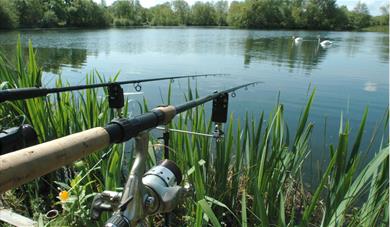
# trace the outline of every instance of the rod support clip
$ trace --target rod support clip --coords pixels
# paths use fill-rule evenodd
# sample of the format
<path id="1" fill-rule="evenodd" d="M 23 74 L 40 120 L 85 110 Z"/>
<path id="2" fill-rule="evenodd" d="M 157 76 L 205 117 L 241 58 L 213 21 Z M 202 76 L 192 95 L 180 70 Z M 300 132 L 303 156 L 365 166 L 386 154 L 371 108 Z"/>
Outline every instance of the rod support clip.
<path id="1" fill-rule="evenodd" d="M 108 86 L 109 100 L 109 107 L 113 109 L 120 109 L 124 107 L 124 95 L 122 87 L 118 84 L 117 83 L 113 83 Z"/>

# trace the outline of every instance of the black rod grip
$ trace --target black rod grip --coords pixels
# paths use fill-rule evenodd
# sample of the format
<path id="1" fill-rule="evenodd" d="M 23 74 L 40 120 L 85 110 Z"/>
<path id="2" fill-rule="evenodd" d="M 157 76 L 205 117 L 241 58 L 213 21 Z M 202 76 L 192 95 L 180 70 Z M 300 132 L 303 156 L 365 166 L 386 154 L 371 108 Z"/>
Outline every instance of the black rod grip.
<path id="1" fill-rule="evenodd" d="M 163 123 L 164 123 L 164 113 L 160 110 L 156 109 L 151 111 L 135 117 L 131 119 L 121 118 L 114 119 L 104 128 L 108 133 L 110 137 L 110 143 L 123 143 L 136 136 L 141 132 L 145 130 L 151 129 Z"/>
<path id="2" fill-rule="evenodd" d="M 12 89 L 4 90 L 0 91 L 0 103 L 6 101 L 11 101 L 23 99 L 27 99 L 32 98 L 45 96 L 48 94 L 48 90 L 44 88 L 21 88 L 17 89 Z"/>

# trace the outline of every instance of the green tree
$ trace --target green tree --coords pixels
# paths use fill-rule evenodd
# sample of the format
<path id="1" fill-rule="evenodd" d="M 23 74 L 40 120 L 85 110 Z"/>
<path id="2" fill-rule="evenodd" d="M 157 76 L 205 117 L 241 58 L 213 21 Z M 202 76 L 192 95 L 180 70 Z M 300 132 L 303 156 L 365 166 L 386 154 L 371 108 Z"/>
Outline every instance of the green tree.
<path id="1" fill-rule="evenodd" d="M 168 26 L 177 25 L 177 21 L 176 19 L 170 3 L 166 1 L 166 3 L 155 6 L 151 8 L 150 7 L 150 11 L 149 20 L 151 25 L 159 25 Z"/>
<path id="2" fill-rule="evenodd" d="M 189 24 L 190 14 L 190 8 L 187 2 L 183 0 L 175 0 L 172 2 L 172 6 L 173 12 L 178 24 L 181 25 L 185 25 Z"/>
<path id="3" fill-rule="evenodd" d="M 121 18 L 125 18 L 130 17 L 128 16 L 132 14 L 132 7 L 130 3 L 130 1 L 124 0 L 118 0 L 113 3 L 111 7 L 112 11 L 114 17 Z"/>
<path id="4" fill-rule="evenodd" d="M 67 6 L 63 0 L 43 0 L 44 10 L 46 12 L 50 11 L 54 13 L 57 18 L 58 22 L 63 22 L 63 24 L 66 20 L 67 16 L 66 8 Z M 51 14 L 53 13 L 49 13 L 43 16 L 46 17 L 53 17 L 55 16 Z"/>
<path id="5" fill-rule="evenodd" d="M 42 26 L 45 27 L 54 27 L 58 25 L 59 20 L 54 11 L 50 10 L 49 10 L 45 12 L 42 19 Z"/>
<path id="6" fill-rule="evenodd" d="M 247 17 L 246 10 L 246 3 L 244 2 L 233 1 L 231 3 L 228 11 L 227 20 L 228 25 L 236 27 L 248 27 Z"/>
<path id="7" fill-rule="evenodd" d="M 320 11 L 318 7 L 317 6 L 317 1 L 315 0 L 310 0 L 306 3 L 305 7 L 305 11 L 303 25 L 304 23 L 304 28 L 312 29 L 316 29 L 321 22 L 322 19 Z"/>
<path id="8" fill-rule="evenodd" d="M 67 25 L 79 27 L 97 27 L 108 26 L 111 20 L 109 15 L 105 8 L 98 5 L 91 0 L 73 0 L 70 5 L 67 11 L 68 18 L 67 19 Z"/>
<path id="9" fill-rule="evenodd" d="M 370 17 L 368 8 L 366 4 L 359 1 L 350 14 L 350 18 L 351 24 L 354 29 L 360 29 L 366 27 L 370 25 Z"/>
<path id="10" fill-rule="evenodd" d="M 353 27 L 350 20 L 349 15 L 350 13 L 347 7 L 345 6 L 340 6 L 342 7 L 338 7 L 336 13 L 334 21 L 335 21 L 335 29 L 340 30 L 348 30 L 352 28 Z"/>
<path id="11" fill-rule="evenodd" d="M 294 28 L 295 26 L 295 21 L 292 15 L 292 9 L 293 9 L 292 5 L 290 1 L 282 0 L 280 0 L 279 3 L 280 3 L 277 7 L 277 9 L 279 12 L 280 17 L 278 23 L 279 23 L 278 27 L 283 28 Z"/>
<path id="12" fill-rule="evenodd" d="M 216 13 L 212 3 L 208 2 L 205 2 L 205 3 L 197 1 L 192 7 L 191 10 L 191 16 L 192 20 L 191 20 L 193 25 L 204 26 L 216 25 Z"/>
<path id="13" fill-rule="evenodd" d="M 111 11 L 114 18 L 114 24 L 117 26 L 129 26 L 131 22 L 130 21 L 130 17 L 134 14 L 132 5 L 131 5 L 130 1 L 124 0 L 120 0 L 114 2 L 111 7 Z"/>
<path id="14" fill-rule="evenodd" d="M 17 16 L 15 7 L 7 0 L 0 0 L 0 29 L 8 29 L 15 28 L 18 24 L 18 16 Z"/>
<path id="15" fill-rule="evenodd" d="M 336 0 L 319 0 L 319 8 L 322 14 L 323 20 L 320 26 L 321 29 L 334 29 L 336 24 L 335 17 L 337 13 Z"/>
<path id="16" fill-rule="evenodd" d="M 227 18 L 229 7 L 229 5 L 227 1 L 223 0 L 220 0 L 216 2 L 214 6 L 215 8 L 215 18 L 216 24 L 220 26 L 223 26 L 227 25 Z"/>
<path id="17" fill-rule="evenodd" d="M 291 3 L 291 11 L 292 27 L 296 28 L 300 28 L 304 27 L 304 19 L 305 21 L 304 14 L 304 7 L 303 0 L 292 0 Z"/>
<path id="18" fill-rule="evenodd" d="M 121 0 L 114 2 L 114 3 L 111 7 L 111 11 L 114 18 L 114 23 L 117 25 L 140 25 L 144 22 L 143 13 L 143 9 L 139 2 L 140 1 L 126 0 Z M 120 21 L 122 23 L 116 23 Z"/>
<path id="19" fill-rule="evenodd" d="M 19 19 L 19 24 L 23 27 L 40 27 L 44 13 L 44 6 L 40 0 L 14 0 L 14 1 Z"/>
<path id="20" fill-rule="evenodd" d="M 385 5 L 381 7 L 380 8 L 380 9 L 382 16 L 380 16 L 380 24 L 383 25 L 389 25 L 389 7 L 390 5 L 388 4 Z"/>
<path id="21" fill-rule="evenodd" d="M 281 24 L 283 16 L 281 11 L 279 7 L 282 3 L 282 0 L 247 0 L 248 4 L 246 12 L 248 17 L 248 26 L 252 28 L 276 28 L 281 27 Z"/>

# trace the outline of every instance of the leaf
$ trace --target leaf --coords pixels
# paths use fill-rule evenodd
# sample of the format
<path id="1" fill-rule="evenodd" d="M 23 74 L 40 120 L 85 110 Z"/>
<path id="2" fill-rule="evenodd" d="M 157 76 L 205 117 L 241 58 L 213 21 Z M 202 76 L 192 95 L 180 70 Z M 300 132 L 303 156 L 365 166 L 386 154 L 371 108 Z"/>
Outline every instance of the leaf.
<path id="1" fill-rule="evenodd" d="M 247 215 L 246 208 L 247 210 L 246 197 L 246 193 L 245 188 L 242 193 L 241 204 L 241 217 L 242 227 L 246 227 L 248 226 L 247 223 Z"/>
<path id="2" fill-rule="evenodd" d="M 213 225 L 213 226 L 217 227 L 221 227 L 221 226 L 218 220 L 213 211 L 205 199 L 202 199 L 197 202 L 201 207 L 204 212 L 210 220 Z"/>

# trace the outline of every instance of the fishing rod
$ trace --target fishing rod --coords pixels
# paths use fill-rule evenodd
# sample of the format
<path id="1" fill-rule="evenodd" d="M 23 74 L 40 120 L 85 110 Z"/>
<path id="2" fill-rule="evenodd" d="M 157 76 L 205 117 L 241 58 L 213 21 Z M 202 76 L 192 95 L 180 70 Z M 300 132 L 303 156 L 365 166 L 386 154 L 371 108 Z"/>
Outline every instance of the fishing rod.
<path id="1" fill-rule="evenodd" d="M 188 78 L 192 78 L 212 76 L 218 76 L 229 75 L 227 74 L 196 74 L 194 75 L 177 76 L 169 77 L 165 77 L 145 79 L 131 80 L 112 82 L 93 84 L 72 86 L 56 88 L 43 88 L 41 87 L 37 88 L 33 87 L 23 88 L 8 89 L 0 91 L 0 103 L 7 101 L 11 101 L 41 97 L 47 96 L 49 94 L 88 89 L 104 87 L 109 87 L 109 96 L 116 97 L 118 96 L 118 91 L 123 97 L 123 90 L 119 85 L 131 84 L 135 84 L 134 89 L 139 92 L 142 88 L 140 83 L 157 81 L 166 80 L 170 80 Z M 117 107 L 111 107 L 114 108 L 119 108 Z"/>
<path id="2" fill-rule="evenodd" d="M 170 105 L 157 107 L 149 112 L 142 114 L 130 119 L 120 118 L 113 119 L 106 127 L 97 127 L 57 139 L 0 156 L 0 194 L 8 190 L 19 186 L 84 157 L 94 152 L 105 148 L 114 143 L 123 143 L 135 137 L 135 159 L 126 183 L 122 192 L 106 191 L 97 194 L 92 202 L 91 219 L 98 219 L 102 211 L 110 211 L 115 212 L 107 222 L 105 226 L 133 226 L 144 223 L 146 217 L 154 214 L 171 212 L 181 200 L 191 194 L 192 187 L 187 185 L 181 187 L 182 175 L 179 167 L 172 161 L 168 159 L 164 160 L 159 164 L 146 171 L 146 161 L 148 153 L 148 131 L 160 125 L 166 125 L 178 114 L 213 100 L 213 108 L 212 119 L 217 125 L 226 122 L 229 92 L 234 98 L 236 90 L 260 83 L 254 82 L 234 87 L 223 91 L 213 93 L 207 96 L 178 105 Z"/>
<path id="3" fill-rule="evenodd" d="M 113 82 L 73 86 L 54 88 L 36 88 L 32 87 L 28 88 L 23 88 L 0 90 L 0 103 L 6 101 L 11 101 L 45 96 L 52 93 L 59 93 L 63 92 L 104 87 L 108 87 L 108 100 L 109 108 L 117 110 L 116 114 L 121 117 L 121 110 L 124 106 L 124 93 L 121 85 L 126 84 L 135 84 L 134 89 L 140 92 L 142 88 L 140 84 L 142 82 L 149 82 L 165 80 L 171 79 L 170 80 L 186 78 L 191 78 L 213 76 L 229 75 L 227 74 L 197 74 L 193 75 L 165 77 L 147 79 L 137 80 L 132 80 Z M 0 130 L 0 155 L 30 146 L 38 143 L 37 137 L 28 141 L 26 139 L 24 135 L 31 133 L 37 134 L 32 127 L 28 125 L 15 127 L 5 130 Z"/>

